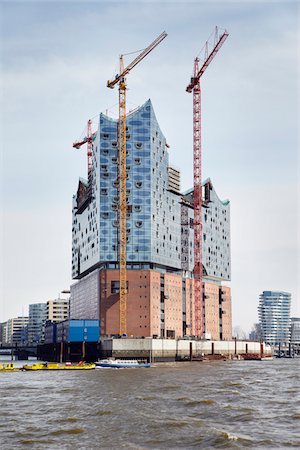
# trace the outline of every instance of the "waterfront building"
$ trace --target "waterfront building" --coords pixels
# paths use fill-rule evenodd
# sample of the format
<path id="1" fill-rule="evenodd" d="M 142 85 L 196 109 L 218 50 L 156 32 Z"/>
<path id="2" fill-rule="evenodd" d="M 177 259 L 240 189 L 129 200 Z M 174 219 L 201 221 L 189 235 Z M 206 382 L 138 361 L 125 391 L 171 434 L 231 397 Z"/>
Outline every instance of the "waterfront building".
<path id="1" fill-rule="evenodd" d="M 29 318 L 27 317 L 21 316 L 23 317 L 12 318 L 7 320 L 6 325 L 6 343 L 10 345 L 21 345 L 26 343 L 27 341 L 27 330 L 28 322 Z"/>
<path id="2" fill-rule="evenodd" d="M 28 333 L 28 344 L 35 344 L 43 342 L 44 338 L 44 331 L 45 323 L 47 319 L 47 303 L 37 303 L 35 304 L 30 304 L 29 307 Z"/>
<path id="3" fill-rule="evenodd" d="M 6 334 L 7 326 L 7 322 L 4 322 L 0 323 L 0 345 L 5 344 L 6 342 Z"/>
<path id="4" fill-rule="evenodd" d="M 290 343 L 294 346 L 300 346 L 300 318 L 298 317 L 292 317 L 291 320 L 291 330 Z"/>
<path id="5" fill-rule="evenodd" d="M 193 190 L 180 194 L 180 172 L 169 164 L 169 147 L 158 123 L 150 99 L 144 104 L 127 116 L 127 293 L 127 330 L 129 335 L 146 336 L 177 337 L 194 334 L 193 261 Z M 92 169 L 88 180 L 79 179 L 77 194 L 73 197 L 72 250 L 72 276 L 79 281 L 71 286 L 70 319 L 80 319 L 101 320 L 101 335 L 119 334 L 119 282 L 118 261 L 119 257 L 118 234 L 118 152 L 117 143 L 118 121 L 100 113 L 98 130 L 94 136 Z M 230 288 L 222 284 L 230 279 L 230 206 L 228 201 L 222 202 L 215 193 L 211 180 L 204 182 L 203 235 L 203 299 L 205 314 L 205 331 L 215 339 L 231 339 L 231 299 Z"/>
<path id="6" fill-rule="evenodd" d="M 283 291 L 264 291 L 259 297 L 258 315 L 261 327 L 263 340 L 272 345 L 286 345 L 290 340 L 290 316 L 291 294 Z"/>
<path id="7" fill-rule="evenodd" d="M 69 318 L 69 296 L 66 297 L 68 298 L 60 298 L 53 300 L 48 300 L 46 304 L 47 316 L 47 320 L 53 322 L 60 322 L 65 320 Z"/>

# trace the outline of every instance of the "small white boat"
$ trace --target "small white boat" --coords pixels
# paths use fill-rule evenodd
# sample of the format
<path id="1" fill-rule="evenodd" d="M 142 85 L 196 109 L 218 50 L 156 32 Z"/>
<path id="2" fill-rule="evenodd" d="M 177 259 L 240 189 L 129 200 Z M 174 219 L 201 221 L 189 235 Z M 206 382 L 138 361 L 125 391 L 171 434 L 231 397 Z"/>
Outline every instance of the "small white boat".
<path id="1" fill-rule="evenodd" d="M 109 359 L 104 359 L 96 362 L 96 368 L 147 368 L 151 367 L 151 364 L 143 360 L 135 360 Z"/>

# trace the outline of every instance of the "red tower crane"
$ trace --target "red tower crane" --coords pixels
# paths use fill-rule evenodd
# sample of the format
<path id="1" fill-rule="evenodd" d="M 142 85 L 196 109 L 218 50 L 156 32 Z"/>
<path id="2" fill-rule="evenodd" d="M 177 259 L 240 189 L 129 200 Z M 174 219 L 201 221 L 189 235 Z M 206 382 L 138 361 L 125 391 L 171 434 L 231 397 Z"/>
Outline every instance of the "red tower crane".
<path id="1" fill-rule="evenodd" d="M 80 149 L 80 147 L 86 143 L 87 143 L 87 151 L 88 171 L 88 178 L 90 178 L 92 165 L 92 144 L 93 138 L 92 127 L 92 123 L 91 119 L 89 119 L 87 125 L 87 136 L 85 136 L 83 140 L 74 142 L 73 144 L 73 148 Z"/>
<path id="2" fill-rule="evenodd" d="M 190 83 L 185 90 L 190 93 L 193 92 L 193 166 L 194 188 L 194 306 L 195 314 L 194 318 L 195 322 L 194 327 L 195 336 L 202 336 L 204 332 L 204 310 L 202 300 L 202 196 L 201 163 L 202 159 L 201 138 L 201 98 L 200 79 L 220 48 L 228 37 L 228 33 L 226 30 L 220 34 L 217 26 L 204 47 L 204 57 L 200 64 L 200 60 L 197 56 L 194 61 L 194 73 Z M 212 50 L 209 52 L 209 45 L 212 45 Z M 209 41 L 213 37 L 213 44 Z"/>

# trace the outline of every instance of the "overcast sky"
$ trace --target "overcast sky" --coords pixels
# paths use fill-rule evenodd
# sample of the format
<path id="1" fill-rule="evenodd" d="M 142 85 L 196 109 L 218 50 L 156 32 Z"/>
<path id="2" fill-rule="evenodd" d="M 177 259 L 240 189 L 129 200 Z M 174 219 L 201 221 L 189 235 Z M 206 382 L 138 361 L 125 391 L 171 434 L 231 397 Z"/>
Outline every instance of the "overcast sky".
<path id="1" fill-rule="evenodd" d="M 299 49 L 299 3 L 295 1 L 169 2 L 68 2 L 0 2 L 1 24 L 1 257 L 1 297 L 0 322 L 27 312 L 28 304 L 46 301 L 57 297 L 60 291 L 69 287 L 71 282 L 71 202 L 80 176 L 86 177 L 86 152 L 72 149 L 72 142 L 80 137 L 88 119 L 92 117 L 95 123 L 101 110 L 116 118 L 117 91 L 106 89 L 106 81 L 116 73 L 119 54 L 142 49 L 165 29 L 169 35 L 128 77 L 128 106 L 130 110 L 151 98 L 157 118 L 170 146 L 170 162 L 181 170 L 183 190 L 192 187 L 192 95 L 185 92 L 193 67 L 193 61 L 216 24 L 229 31 L 229 37 L 202 78 L 202 112 L 203 178 L 210 177 L 220 198 L 231 200 L 232 282 L 233 323 L 248 331 L 257 319 L 258 296 L 264 290 L 284 290 L 292 293 L 292 315 L 299 315 L 299 220 L 299 138 L 297 134 L 299 94 L 297 60 Z"/>

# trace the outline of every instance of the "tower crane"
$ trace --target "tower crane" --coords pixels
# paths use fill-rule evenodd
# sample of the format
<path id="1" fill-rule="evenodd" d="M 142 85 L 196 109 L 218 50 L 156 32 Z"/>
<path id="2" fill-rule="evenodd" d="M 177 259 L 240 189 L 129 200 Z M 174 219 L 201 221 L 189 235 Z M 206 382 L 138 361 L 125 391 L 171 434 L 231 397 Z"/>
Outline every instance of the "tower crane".
<path id="1" fill-rule="evenodd" d="M 200 63 L 199 56 L 194 59 L 194 72 L 190 82 L 186 89 L 189 93 L 193 92 L 193 167 L 194 189 L 194 299 L 195 321 L 195 336 L 201 336 L 204 332 L 204 315 L 202 299 L 202 196 L 201 163 L 202 159 L 201 136 L 201 98 L 200 79 L 211 62 L 229 35 L 226 30 L 220 34 L 217 26 L 214 31 L 213 48 L 209 53 L 209 41 L 206 41 L 204 48 L 204 61 Z"/>
<path id="2" fill-rule="evenodd" d="M 124 69 L 124 54 L 119 57 L 120 68 L 120 72 L 115 76 L 114 80 L 107 82 L 107 87 L 114 88 L 117 83 L 119 86 L 119 121 L 118 140 L 119 162 L 119 239 L 120 243 L 119 260 L 119 287 L 120 309 L 120 335 L 126 334 L 127 330 L 126 315 L 127 298 L 126 263 L 126 215 L 127 211 L 126 200 L 126 79 L 126 75 L 150 53 L 156 46 L 160 44 L 167 35 L 164 31 L 126 67 Z"/>
<path id="3" fill-rule="evenodd" d="M 92 182 L 92 143 L 96 135 L 96 133 L 92 133 L 92 121 L 93 120 L 89 119 L 87 125 L 87 136 L 86 136 L 80 141 L 76 141 L 72 144 L 73 148 L 80 149 L 82 145 L 87 144 L 87 152 L 88 172 L 88 180 L 89 190 L 91 194 Z"/>

